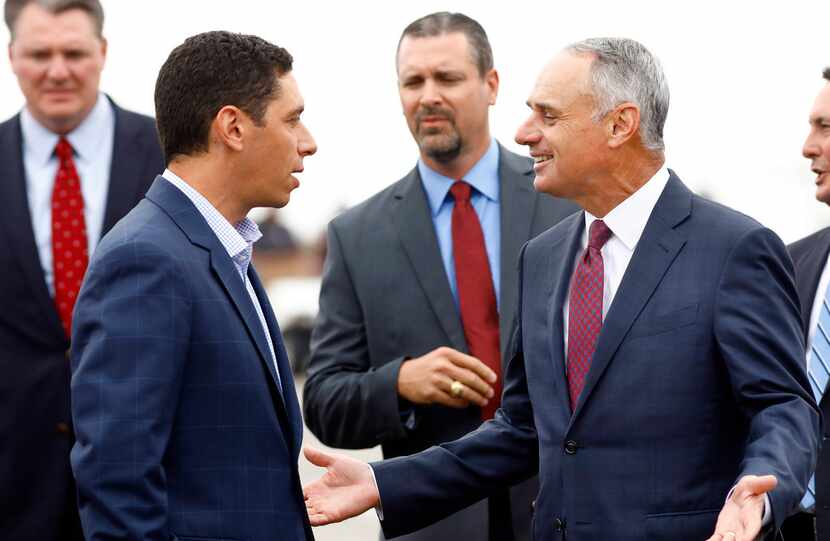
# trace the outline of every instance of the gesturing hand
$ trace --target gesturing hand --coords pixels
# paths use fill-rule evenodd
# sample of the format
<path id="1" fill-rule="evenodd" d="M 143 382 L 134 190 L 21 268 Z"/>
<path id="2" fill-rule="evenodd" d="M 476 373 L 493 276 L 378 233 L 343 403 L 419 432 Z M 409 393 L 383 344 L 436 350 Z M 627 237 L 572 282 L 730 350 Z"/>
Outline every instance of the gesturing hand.
<path id="1" fill-rule="evenodd" d="M 741 478 L 728 499 L 719 515 L 714 534 L 706 541 L 754 541 L 761 530 L 765 503 L 765 494 L 775 488 L 778 480 L 772 475 L 759 476 L 748 475 Z"/>
<path id="2" fill-rule="evenodd" d="M 312 464 L 326 468 L 326 473 L 319 479 L 307 485 L 303 489 L 307 513 L 312 526 L 319 526 L 342 521 L 357 515 L 378 505 L 379 501 L 379 493 L 367 464 L 363 462 L 341 455 L 331 455 L 310 447 L 304 447 L 304 455 Z"/>
<path id="3" fill-rule="evenodd" d="M 440 347 L 422 356 L 401 363 L 397 386 L 399 394 L 413 404 L 431 404 L 435 403 L 457 408 L 466 408 L 471 402 L 483 408 L 494 395 L 492 384 L 496 381 L 496 374 L 480 360 L 476 358 L 448 347 Z M 463 386 L 460 396 L 453 395 L 451 387 L 455 380 Z"/>

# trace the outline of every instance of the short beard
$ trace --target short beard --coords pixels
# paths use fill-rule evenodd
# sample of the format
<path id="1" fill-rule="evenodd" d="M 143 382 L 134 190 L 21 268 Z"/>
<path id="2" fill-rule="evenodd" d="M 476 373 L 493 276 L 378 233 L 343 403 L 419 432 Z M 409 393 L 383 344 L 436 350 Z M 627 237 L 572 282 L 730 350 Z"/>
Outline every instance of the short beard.
<path id="1" fill-rule="evenodd" d="M 454 132 L 441 137 L 438 141 L 432 141 L 432 145 L 426 142 L 426 137 L 419 139 L 418 144 L 421 151 L 435 161 L 442 164 L 447 164 L 455 160 L 460 155 L 463 145 L 460 137 L 458 133 Z"/>

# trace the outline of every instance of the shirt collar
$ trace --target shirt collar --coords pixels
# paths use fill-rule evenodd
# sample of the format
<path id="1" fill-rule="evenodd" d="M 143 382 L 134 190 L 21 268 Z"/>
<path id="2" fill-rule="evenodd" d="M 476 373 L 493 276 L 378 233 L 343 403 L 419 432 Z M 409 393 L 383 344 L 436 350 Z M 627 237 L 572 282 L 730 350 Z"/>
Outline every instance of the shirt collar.
<path id="1" fill-rule="evenodd" d="M 495 139 L 492 139 L 489 148 L 479 161 L 465 174 L 463 179 L 479 192 L 492 201 L 499 202 L 499 178 L 498 174 L 499 162 L 499 149 Z M 453 179 L 440 174 L 429 167 L 420 158 L 417 166 L 433 216 L 437 214 L 446 198 L 448 192 L 453 183 L 460 179 Z"/>
<path id="2" fill-rule="evenodd" d="M 645 184 L 614 208 L 602 219 L 613 233 L 625 246 L 630 251 L 634 250 L 644 230 L 650 216 L 669 179 L 669 173 L 665 163 Z M 598 218 L 585 211 L 585 218 L 586 225 L 584 235 L 586 235 L 592 222 Z"/>
<path id="3" fill-rule="evenodd" d="M 247 265 L 251 254 L 251 247 L 262 235 L 256 223 L 247 217 L 233 225 L 199 192 L 180 177 L 166 168 L 162 176 L 169 181 L 187 196 L 191 200 L 234 262 Z"/>
<path id="4" fill-rule="evenodd" d="M 66 136 L 76 155 L 81 159 L 90 160 L 94 157 L 103 145 L 104 140 L 114 132 L 114 112 L 111 104 L 104 94 L 99 93 L 98 99 L 90 112 L 78 126 Z M 20 115 L 21 129 L 25 151 L 39 163 L 46 164 L 52 157 L 60 136 L 45 127 L 36 120 L 27 107 L 24 107 Z"/>

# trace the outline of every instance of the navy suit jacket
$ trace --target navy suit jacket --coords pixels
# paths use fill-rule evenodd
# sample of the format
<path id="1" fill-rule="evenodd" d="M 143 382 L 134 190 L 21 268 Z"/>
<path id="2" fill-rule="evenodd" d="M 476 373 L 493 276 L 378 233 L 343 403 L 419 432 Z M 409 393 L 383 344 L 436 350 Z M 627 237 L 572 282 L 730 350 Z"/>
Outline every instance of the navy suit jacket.
<path id="1" fill-rule="evenodd" d="M 805 341 L 809 338 L 811 312 L 816 296 L 825 293 L 818 291 L 819 282 L 830 252 L 830 228 L 825 228 L 788 246 L 795 268 L 796 283 L 800 299 Z M 815 475 L 816 503 L 815 508 L 817 541 L 830 541 L 830 451 L 825 443 L 818 457 Z M 819 404 L 825 419 L 830 415 L 830 402 L 826 392 Z M 822 439 L 827 441 L 826 427 Z"/>
<path id="2" fill-rule="evenodd" d="M 564 355 L 562 310 L 584 226 L 584 215 L 576 214 L 529 242 L 521 254 L 519 320 L 501 409 L 494 420 L 464 438 L 411 457 L 375 464 L 388 535 L 416 528 L 504 484 L 539 470 L 540 486 L 533 529 L 536 540 L 694 540 L 710 536 L 730 488 L 745 474 L 775 474 L 780 482 L 770 496 L 774 522 L 778 526 L 802 497 L 815 461 L 819 419 L 804 369 L 804 345 L 790 260 L 782 241 L 754 220 L 692 194 L 673 173 L 648 222 L 603 324 L 585 387 L 572 415 L 569 407 Z"/>
<path id="3" fill-rule="evenodd" d="M 69 461 L 69 453 L 74 441 L 70 419 L 68 350 L 69 344 L 45 281 L 35 241 L 27 197 L 19 114 L 0 124 L 0 238 L 3 248 L 0 252 L 0 416 L 0 536 L 7 541 L 62 541 L 80 538 L 75 492 Z M 114 143 L 108 193 L 102 234 L 106 232 L 143 197 L 152 177 L 164 166 L 153 119 L 124 110 L 113 104 L 115 115 Z"/>
<path id="4" fill-rule="evenodd" d="M 258 541 L 313 539 L 307 519 L 297 466 L 302 434 L 302 423 L 290 368 L 271 306 L 252 265 L 247 272 L 263 309 L 279 366 L 280 388 L 263 329 L 236 266 L 197 209 L 183 193 L 159 176 L 143 201 L 106 235 L 94 254 L 75 308 L 72 354 L 72 409 L 77 439 L 70 458 L 77 482 L 80 513 L 87 541 L 114 539 L 141 541 L 207 539 Z"/>

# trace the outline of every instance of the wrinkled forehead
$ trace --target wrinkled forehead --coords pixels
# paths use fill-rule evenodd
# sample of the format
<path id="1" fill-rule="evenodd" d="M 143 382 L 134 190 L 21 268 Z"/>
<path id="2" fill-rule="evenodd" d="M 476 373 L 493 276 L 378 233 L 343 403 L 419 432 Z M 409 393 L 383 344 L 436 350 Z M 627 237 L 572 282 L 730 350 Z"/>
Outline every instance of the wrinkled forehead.
<path id="1" fill-rule="evenodd" d="M 422 37 L 414 36 L 406 36 L 401 40 L 397 54 L 397 66 L 399 74 L 409 71 L 419 72 L 424 71 L 463 69 L 477 69 L 472 47 L 466 35 L 461 32 L 452 32 L 433 36 Z"/>
<path id="2" fill-rule="evenodd" d="M 91 15 L 82 9 L 78 8 L 72 8 L 55 13 L 46 10 L 36 4 L 32 3 L 22 10 L 15 24 L 12 44 L 21 44 L 34 47 L 59 43 L 87 44 L 100 42 L 101 38 L 97 32 L 95 23 Z"/>
<path id="3" fill-rule="evenodd" d="M 550 104 L 558 108 L 562 108 L 576 100 L 587 97 L 592 99 L 593 95 L 590 70 L 593 59 L 592 55 L 571 53 L 567 51 L 562 51 L 552 58 L 541 71 L 537 79 L 528 101 L 532 108 L 536 104 Z"/>

